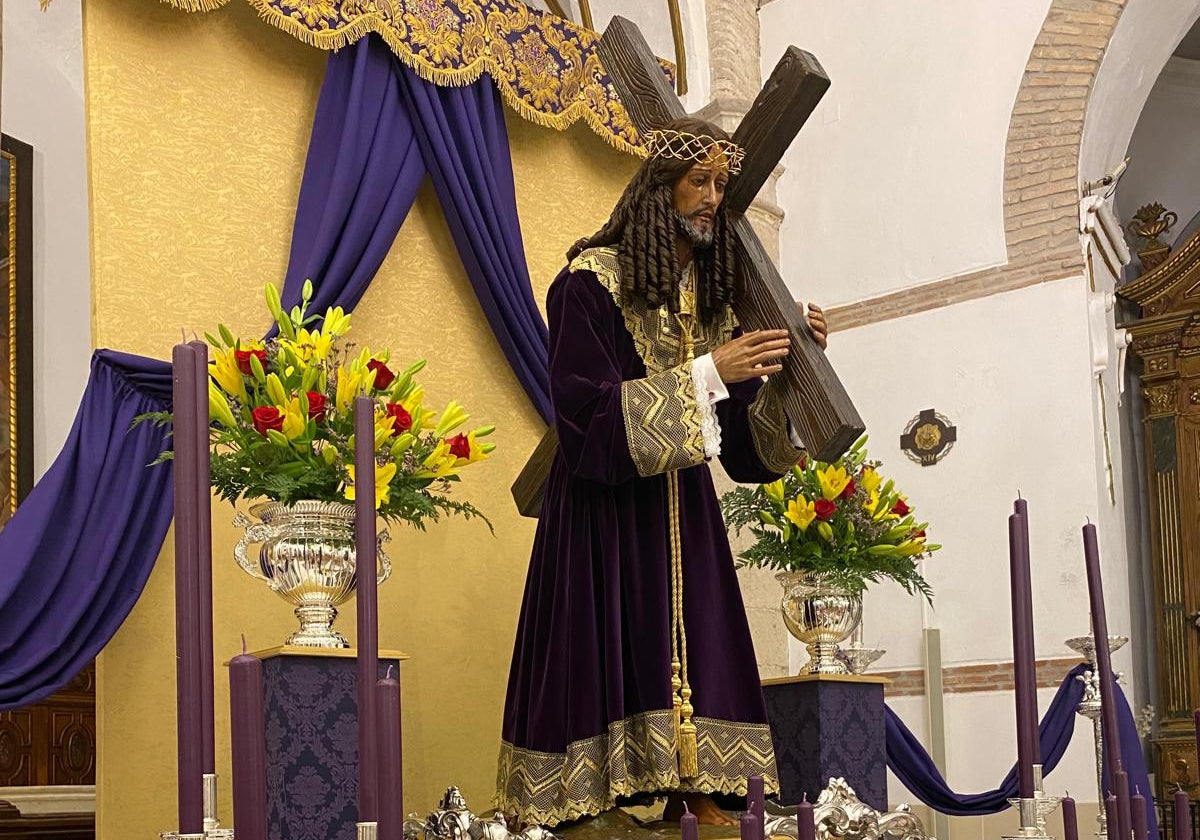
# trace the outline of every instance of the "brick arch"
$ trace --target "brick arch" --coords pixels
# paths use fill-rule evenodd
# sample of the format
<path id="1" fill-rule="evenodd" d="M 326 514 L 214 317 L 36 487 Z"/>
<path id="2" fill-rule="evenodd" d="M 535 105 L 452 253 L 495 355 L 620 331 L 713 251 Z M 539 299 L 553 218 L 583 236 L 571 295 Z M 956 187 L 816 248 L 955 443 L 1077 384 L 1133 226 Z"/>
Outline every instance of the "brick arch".
<path id="1" fill-rule="evenodd" d="M 1003 214 L 1007 264 L 906 289 L 836 308 L 829 313 L 834 329 L 847 329 L 1032 285 L 1077 276 L 1085 270 L 1078 241 L 1079 161 L 1087 103 L 1103 57 L 1127 0 L 1053 0 L 1028 58 L 1010 118 L 1004 162 Z"/>

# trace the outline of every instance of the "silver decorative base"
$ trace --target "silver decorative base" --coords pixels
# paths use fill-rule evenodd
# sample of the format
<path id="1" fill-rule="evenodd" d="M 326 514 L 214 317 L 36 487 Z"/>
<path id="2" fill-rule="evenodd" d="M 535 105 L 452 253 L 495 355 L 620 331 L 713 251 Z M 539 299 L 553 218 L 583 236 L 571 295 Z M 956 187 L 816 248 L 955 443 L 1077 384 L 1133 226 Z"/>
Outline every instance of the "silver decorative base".
<path id="1" fill-rule="evenodd" d="M 814 818 L 818 840 L 932 840 L 926 832 L 921 820 L 910 811 L 908 805 L 900 805 L 895 811 L 879 812 L 859 800 L 851 786 L 842 778 L 832 778 L 824 791 L 820 794 L 814 807 Z M 768 814 L 765 821 L 766 837 L 781 837 L 799 840 L 797 816 L 773 816 Z"/>
<path id="2" fill-rule="evenodd" d="M 887 652 L 883 649 L 875 649 L 858 646 L 852 643 L 849 647 L 839 650 L 837 655 L 851 674 L 858 675 L 864 673 L 867 668 Z"/>
<path id="3" fill-rule="evenodd" d="M 518 833 L 509 832 L 504 816 L 498 812 L 485 819 L 471 812 L 458 788 L 451 786 L 445 793 L 438 808 L 422 821 L 413 816 L 403 822 L 403 840 L 462 840 L 467 837 L 473 840 L 556 840 L 554 835 L 540 827 L 530 827 Z"/>
<path id="4" fill-rule="evenodd" d="M 356 840 L 377 840 L 378 836 L 378 823 L 373 821 L 368 822 L 356 822 Z"/>
<path id="5" fill-rule="evenodd" d="M 165 832 L 160 832 L 159 836 L 160 840 L 234 840 L 235 836 L 233 829 L 228 829 L 216 828 L 200 833 L 183 833 L 171 831 Z"/>
<path id="6" fill-rule="evenodd" d="M 1009 835 L 1003 835 L 1003 840 L 1050 840 L 1045 828 L 1044 815 L 1039 815 L 1045 806 L 1040 804 L 1041 800 L 1037 798 L 1022 798 L 1008 800 L 1017 808 L 1020 819 L 1020 826 L 1015 834 Z M 1047 813 L 1057 806 L 1059 800 L 1054 797 L 1054 805 Z"/>

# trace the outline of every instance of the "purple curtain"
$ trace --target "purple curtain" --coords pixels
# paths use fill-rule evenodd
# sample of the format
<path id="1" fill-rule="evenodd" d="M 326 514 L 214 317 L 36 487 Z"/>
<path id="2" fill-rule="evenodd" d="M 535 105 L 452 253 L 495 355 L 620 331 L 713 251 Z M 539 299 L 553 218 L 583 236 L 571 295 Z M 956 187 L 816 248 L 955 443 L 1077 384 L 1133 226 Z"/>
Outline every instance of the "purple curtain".
<path id="1" fill-rule="evenodd" d="M 420 78 L 414 71 L 393 58 L 424 159 L 457 249 L 485 315 L 515 375 L 544 420 L 550 420 L 547 326 L 534 301 L 518 218 L 509 144 L 499 92 L 488 76 L 462 88 L 439 87 Z M 375 49 L 387 49 L 379 42 Z"/>
<path id="2" fill-rule="evenodd" d="M 997 789 L 975 794 L 958 794 L 951 789 L 918 740 L 891 709 L 886 709 L 886 742 L 888 766 L 905 787 L 922 802 L 937 811 L 954 816 L 969 816 L 996 813 L 1010 807 L 1008 800 L 1019 795 L 1015 765 L 1008 773 Z M 1045 777 L 1055 768 L 1065 753 L 1074 731 L 1078 705 L 1083 696 L 1084 686 L 1078 678 L 1088 667 L 1081 663 L 1066 675 L 1039 726 L 1039 735 Z M 1143 748 L 1127 701 L 1119 686 L 1116 695 L 1122 750 L 1131 784 L 1146 792 L 1150 790 Z M 1148 799 L 1148 824 L 1152 840 L 1158 836 L 1154 809 Z"/>
<path id="3" fill-rule="evenodd" d="M 467 88 L 444 91 L 410 73 L 374 34 L 330 56 L 318 105 L 299 197 L 283 297 L 286 306 L 297 304 L 304 279 L 313 280 L 315 312 L 335 304 L 352 311 L 389 251 L 429 167 L 480 302 L 520 380 L 544 418 L 548 414 L 545 327 L 533 302 L 521 241 L 503 114 L 491 78 L 482 78 Z M 129 431 L 136 414 L 171 408 L 171 370 L 168 362 L 102 350 L 93 359 L 91 375 L 70 438 L 52 466 L 0 533 L 0 711 L 31 704 L 61 689 L 111 639 L 140 595 L 162 545 L 173 511 L 171 464 L 146 467 L 168 443 L 162 432 L 144 424 Z"/>
<path id="4" fill-rule="evenodd" d="M 0 533 L 0 709 L 16 708 L 41 699 L 67 684 L 107 643 L 136 602 L 149 575 L 170 522 L 173 509 L 172 473 L 169 467 L 145 468 L 168 444 L 164 431 L 145 424 L 129 429 L 136 414 L 169 408 L 171 393 L 170 366 L 162 362 L 101 349 L 93 357 L 88 385 L 64 449 Z"/>

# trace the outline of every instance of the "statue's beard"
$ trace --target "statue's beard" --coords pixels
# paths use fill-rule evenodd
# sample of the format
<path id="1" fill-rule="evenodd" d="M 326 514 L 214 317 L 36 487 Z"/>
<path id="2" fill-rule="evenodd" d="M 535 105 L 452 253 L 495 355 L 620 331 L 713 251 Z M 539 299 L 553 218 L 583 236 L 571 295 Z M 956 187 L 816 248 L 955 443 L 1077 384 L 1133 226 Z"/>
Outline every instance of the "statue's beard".
<path id="1" fill-rule="evenodd" d="M 690 243 L 695 248 L 707 248 L 712 245 L 714 238 L 714 226 L 704 229 L 699 228 L 685 215 L 676 208 L 674 213 L 679 231 Z"/>

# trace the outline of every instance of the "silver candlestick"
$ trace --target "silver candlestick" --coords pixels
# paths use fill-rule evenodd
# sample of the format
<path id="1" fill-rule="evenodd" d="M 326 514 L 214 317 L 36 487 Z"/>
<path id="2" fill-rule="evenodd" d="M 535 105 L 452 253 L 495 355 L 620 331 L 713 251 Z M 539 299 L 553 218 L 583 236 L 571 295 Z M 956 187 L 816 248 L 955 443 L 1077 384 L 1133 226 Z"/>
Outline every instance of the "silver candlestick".
<path id="1" fill-rule="evenodd" d="M 1095 666 L 1095 655 L 1096 649 L 1093 636 L 1089 635 L 1076 637 L 1066 640 L 1066 645 L 1082 656 L 1091 667 L 1078 677 L 1084 685 L 1084 695 L 1077 707 L 1077 713 L 1092 720 L 1095 755 L 1098 801 L 1099 805 L 1097 818 L 1098 826 L 1097 838 L 1107 838 L 1107 821 L 1104 807 L 1105 795 L 1103 780 L 1103 740 L 1101 719 L 1102 715 L 1099 674 Z M 1108 638 L 1110 652 L 1116 652 L 1128 642 L 1128 637 L 1111 634 Z M 1121 674 L 1117 673 L 1114 677 L 1116 682 L 1120 682 Z"/>
<path id="2" fill-rule="evenodd" d="M 1008 800 L 1012 805 L 1018 809 L 1020 824 L 1016 833 L 1011 835 L 1004 835 L 1004 840 L 1049 840 L 1046 832 L 1044 814 L 1040 813 L 1044 808 L 1043 798 L 1035 796 L 1028 798 L 1015 798 Z M 1054 798 L 1054 806 L 1058 805 L 1058 799 Z"/>

